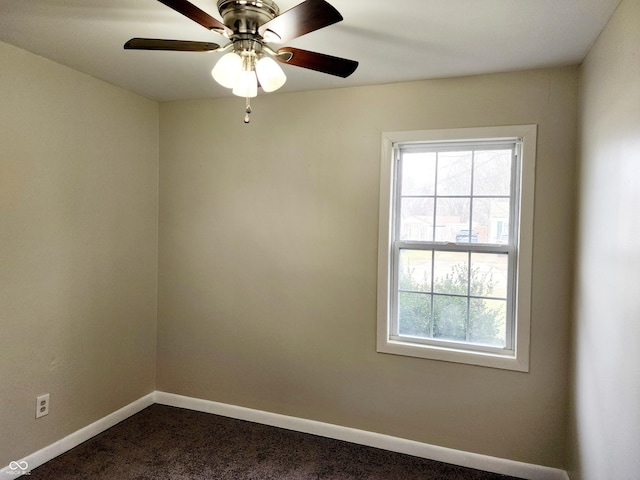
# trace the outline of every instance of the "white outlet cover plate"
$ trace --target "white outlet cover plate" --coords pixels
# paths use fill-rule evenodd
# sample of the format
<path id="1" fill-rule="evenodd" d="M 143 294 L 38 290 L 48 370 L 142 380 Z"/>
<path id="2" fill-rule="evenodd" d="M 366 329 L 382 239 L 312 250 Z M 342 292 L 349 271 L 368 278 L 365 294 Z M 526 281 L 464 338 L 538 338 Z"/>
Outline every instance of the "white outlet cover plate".
<path id="1" fill-rule="evenodd" d="M 46 393 L 48 394 L 41 395 L 37 397 L 36 412 L 36 418 L 39 418 L 43 416 L 48 415 L 49 411 L 49 400 L 50 394 Z"/>

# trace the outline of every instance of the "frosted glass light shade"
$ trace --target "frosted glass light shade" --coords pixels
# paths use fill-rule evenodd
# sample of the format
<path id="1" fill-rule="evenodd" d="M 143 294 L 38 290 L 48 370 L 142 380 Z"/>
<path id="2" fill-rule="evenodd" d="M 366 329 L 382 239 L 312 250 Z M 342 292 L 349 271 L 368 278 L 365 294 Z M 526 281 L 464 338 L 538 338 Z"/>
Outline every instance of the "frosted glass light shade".
<path id="1" fill-rule="evenodd" d="M 257 82 L 256 73 L 252 70 L 243 70 L 240 75 L 235 85 L 232 90 L 233 94 L 242 97 L 251 98 L 257 96 Z"/>
<path id="2" fill-rule="evenodd" d="M 243 64 L 241 56 L 233 52 L 230 52 L 221 57 L 211 71 L 213 78 L 221 85 L 227 88 L 231 88 L 235 87 L 242 72 Z"/>
<path id="3" fill-rule="evenodd" d="M 257 76 L 264 91 L 268 93 L 276 90 L 283 86 L 286 81 L 286 76 L 281 68 L 273 58 L 265 56 L 258 60 L 255 67 Z"/>

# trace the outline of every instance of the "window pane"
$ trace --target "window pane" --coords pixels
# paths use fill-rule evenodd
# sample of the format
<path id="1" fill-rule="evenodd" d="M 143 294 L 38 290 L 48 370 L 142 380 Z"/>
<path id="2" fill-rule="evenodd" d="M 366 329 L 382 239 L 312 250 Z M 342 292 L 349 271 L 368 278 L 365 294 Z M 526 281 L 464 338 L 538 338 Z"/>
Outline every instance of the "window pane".
<path id="1" fill-rule="evenodd" d="M 510 213 L 510 201 L 506 198 L 475 198 L 473 201 L 473 222 L 474 228 L 477 232 L 481 243 L 508 243 L 508 233 Z"/>
<path id="2" fill-rule="evenodd" d="M 431 321 L 431 295 L 427 294 L 400 292 L 399 296 L 398 317 L 398 334 L 403 335 L 430 337 Z"/>
<path id="3" fill-rule="evenodd" d="M 401 240 L 433 241 L 433 230 L 434 198 L 403 198 L 401 201 L 401 215 L 400 236 Z"/>
<path id="4" fill-rule="evenodd" d="M 471 258 L 470 294 L 475 296 L 507 298 L 508 268 L 508 254 L 472 253 Z"/>
<path id="5" fill-rule="evenodd" d="M 502 347 L 506 346 L 506 301 L 499 300 L 477 299 L 470 299 L 470 305 L 469 328 L 469 342 Z"/>
<path id="6" fill-rule="evenodd" d="M 457 236 L 461 230 L 468 230 L 471 203 L 469 198 L 438 198 L 436 201 L 436 241 L 442 241 L 457 242 Z"/>
<path id="7" fill-rule="evenodd" d="M 466 334 L 467 314 L 467 298 L 463 297 L 444 296 L 438 295 L 433 298 L 433 312 L 434 332 L 433 337 L 444 340 L 461 341 L 466 341 L 467 333 Z"/>
<path id="8" fill-rule="evenodd" d="M 440 152 L 438 155 L 438 164 L 437 195 L 458 195 L 469 196 L 471 192 L 472 153 L 471 151 L 464 151 L 462 152 Z"/>
<path id="9" fill-rule="evenodd" d="M 404 249 L 400 251 L 399 268 L 399 290 L 405 290 L 431 292 L 432 252 L 423 250 L 406 250 Z"/>
<path id="10" fill-rule="evenodd" d="M 468 295 L 468 254 L 465 252 L 447 252 L 437 251 L 434 256 L 434 280 L 433 291 L 437 293 L 463 295 Z"/>
<path id="11" fill-rule="evenodd" d="M 510 196 L 510 191 L 512 160 L 512 150 L 491 150 L 489 151 L 475 151 L 474 174 L 474 195 L 489 195 L 494 196 L 501 195 Z"/>
<path id="12" fill-rule="evenodd" d="M 402 195 L 406 196 L 415 195 L 433 195 L 435 191 L 436 152 L 425 152 L 423 153 L 404 153 L 402 156 Z"/>

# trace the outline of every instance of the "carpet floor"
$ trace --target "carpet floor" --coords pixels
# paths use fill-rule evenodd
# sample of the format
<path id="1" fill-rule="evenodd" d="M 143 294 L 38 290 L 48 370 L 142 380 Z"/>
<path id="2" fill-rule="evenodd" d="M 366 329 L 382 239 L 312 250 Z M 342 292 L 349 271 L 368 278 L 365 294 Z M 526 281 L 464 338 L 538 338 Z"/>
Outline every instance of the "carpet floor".
<path id="1" fill-rule="evenodd" d="M 31 471 L 29 480 L 264 480 L 518 480 L 513 477 L 494 474 L 331 439 L 190 410 L 154 404 L 102 433 Z"/>

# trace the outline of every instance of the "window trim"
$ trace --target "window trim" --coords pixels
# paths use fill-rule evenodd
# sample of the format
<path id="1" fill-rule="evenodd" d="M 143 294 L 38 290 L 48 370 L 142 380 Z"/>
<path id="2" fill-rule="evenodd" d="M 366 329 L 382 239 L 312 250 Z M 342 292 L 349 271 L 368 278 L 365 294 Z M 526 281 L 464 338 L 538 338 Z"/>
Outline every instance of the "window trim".
<path id="1" fill-rule="evenodd" d="M 377 346 L 378 352 L 525 372 L 529 372 L 529 359 L 533 226 L 537 124 L 526 125 L 391 132 L 382 133 L 380 188 L 378 267 Z M 516 258 L 516 279 L 514 337 L 514 353 L 510 354 L 473 350 L 447 345 L 428 345 L 390 339 L 391 317 L 391 298 L 393 286 L 392 261 L 394 254 L 392 217 L 393 219 L 395 177 L 394 144 L 458 141 L 488 141 L 517 137 L 522 141 L 520 165 L 520 182 L 516 190 L 519 194 L 519 227 L 518 250 Z"/>

